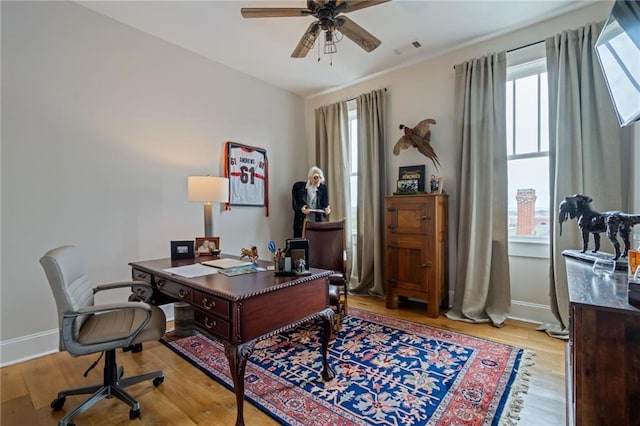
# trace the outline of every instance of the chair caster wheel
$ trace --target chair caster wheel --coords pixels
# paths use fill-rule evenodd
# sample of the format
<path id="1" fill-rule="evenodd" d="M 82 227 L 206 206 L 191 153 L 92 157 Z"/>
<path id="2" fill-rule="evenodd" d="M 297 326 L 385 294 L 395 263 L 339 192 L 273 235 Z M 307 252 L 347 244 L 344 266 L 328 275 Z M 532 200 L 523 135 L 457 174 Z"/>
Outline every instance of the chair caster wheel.
<path id="1" fill-rule="evenodd" d="M 153 380 L 153 385 L 156 387 L 163 383 L 164 381 L 164 377 L 158 377 Z"/>
<path id="2" fill-rule="evenodd" d="M 62 397 L 55 399 L 51 402 L 50 407 L 55 411 L 62 409 L 63 406 L 66 400 L 66 398 L 67 397 L 63 396 Z"/>
<path id="3" fill-rule="evenodd" d="M 134 419 L 140 417 L 141 413 L 140 409 L 136 409 L 138 410 L 130 410 L 129 415 L 130 419 Z"/>

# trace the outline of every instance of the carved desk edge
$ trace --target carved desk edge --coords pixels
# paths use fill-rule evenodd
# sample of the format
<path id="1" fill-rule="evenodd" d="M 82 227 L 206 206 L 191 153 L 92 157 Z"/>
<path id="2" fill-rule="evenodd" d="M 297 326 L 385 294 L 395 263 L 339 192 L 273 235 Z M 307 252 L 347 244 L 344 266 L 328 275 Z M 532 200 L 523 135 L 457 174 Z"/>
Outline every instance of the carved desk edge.
<path id="1" fill-rule="evenodd" d="M 291 286 L 301 284 L 321 278 L 327 278 L 334 273 L 330 270 L 321 270 L 318 272 L 314 272 L 310 275 L 301 276 L 295 279 L 273 285 L 258 291 L 239 295 L 235 295 L 209 287 L 199 285 L 194 279 L 203 277 L 188 278 L 166 272 L 162 270 L 150 268 L 140 264 L 142 262 L 130 262 L 129 265 L 132 268 L 138 269 L 157 277 L 160 277 L 174 281 L 192 288 L 196 288 L 210 294 L 222 297 L 233 301 L 237 301 L 249 298 L 281 289 Z M 273 271 L 257 271 L 257 273 L 273 273 Z"/>

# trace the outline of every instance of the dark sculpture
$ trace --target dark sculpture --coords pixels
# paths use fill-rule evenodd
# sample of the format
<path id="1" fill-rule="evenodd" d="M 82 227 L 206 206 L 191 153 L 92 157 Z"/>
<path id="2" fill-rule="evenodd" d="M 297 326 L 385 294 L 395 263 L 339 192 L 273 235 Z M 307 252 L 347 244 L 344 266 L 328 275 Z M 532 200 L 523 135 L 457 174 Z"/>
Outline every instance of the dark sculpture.
<path id="1" fill-rule="evenodd" d="M 615 249 L 614 261 L 621 257 L 620 246 L 617 236 L 618 232 L 626 245 L 622 257 L 626 257 L 630 246 L 629 236 L 634 225 L 640 223 L 640 215 L 635 215 L 623 213 L 619 211 L 599 212 L 593 210 L 591 206 L 592 198 L 581 194 L 577 194 L 570 197 L 565 197 L 565 200 L 560 203 L 559 212 L 560 235 L 562 235 L 562 223 L 566 221 L 568 216 L 571 219 L 577 218 L 578 225 L 582 232 L 583 244 L 582 254 L 586 252 L 589 240 L 589 233 L 593 234 L 595 246 L 593 252 L 594 253 L 598 252 L 600 248 L 600 233 L 606 232 Z"/>

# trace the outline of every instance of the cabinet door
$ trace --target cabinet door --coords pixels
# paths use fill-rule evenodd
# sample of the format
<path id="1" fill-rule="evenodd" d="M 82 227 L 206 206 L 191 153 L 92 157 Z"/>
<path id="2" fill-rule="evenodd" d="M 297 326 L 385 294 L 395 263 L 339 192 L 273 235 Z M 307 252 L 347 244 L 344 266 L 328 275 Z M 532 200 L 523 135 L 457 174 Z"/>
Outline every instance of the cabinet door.
<path id="1" fill-rule="evenodd" d="M 433 218 L 435 214 L 435 205 L 433 201 L 433 197 L 420 197 L 413 200 L 404 199 L 401 201 L 393 202 L 388 205 L 386 213 L 386 220 L 388 231 L 394 234 L 427 235 L 432 234 Z"/>
<path id="2" fill-rule="evenodd" d="M 434 281 L 434 269 L 428 254 L 430 252 L 427 241 L 421 240 L 400 240 L 389 242 L 387 246 L 387 256 L 388 286 L 393 290 L 398 289 L 402 295 L 424 298 L 428 296 L 428 292 L 429 284 Z"/>

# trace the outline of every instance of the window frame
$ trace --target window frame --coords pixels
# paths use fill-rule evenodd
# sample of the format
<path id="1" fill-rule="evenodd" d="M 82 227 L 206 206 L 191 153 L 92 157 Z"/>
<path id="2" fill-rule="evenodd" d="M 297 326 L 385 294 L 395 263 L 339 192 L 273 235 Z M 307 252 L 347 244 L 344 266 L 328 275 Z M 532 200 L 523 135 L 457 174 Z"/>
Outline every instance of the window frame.
<path id="1" fill-rule="evenodd" d="M 548 149 L 542 150 L 541 114 L 542 109 L 541 74 L 546 73 L 546 59 L 543 42 L 518 51 L 507 53 L 507 82 L 511 82 L 511 93 L 513 101 L 511 107 L 511 146 L 508 150 L 507 161 L 536 158 L 550 158 L 550 153 Z M 516 80 L 537 74 L 537 96 L 538 100 L 537 111 L 537 150 L 518 154 L 516 149 L 517 145 L 516 132 Z M 509 252 L 510 256 L 542 258 L 549 258 L 551 236 L 524 236 L 508 235 Z M 550 221 L 554 215 L 550 210 Z"/>

